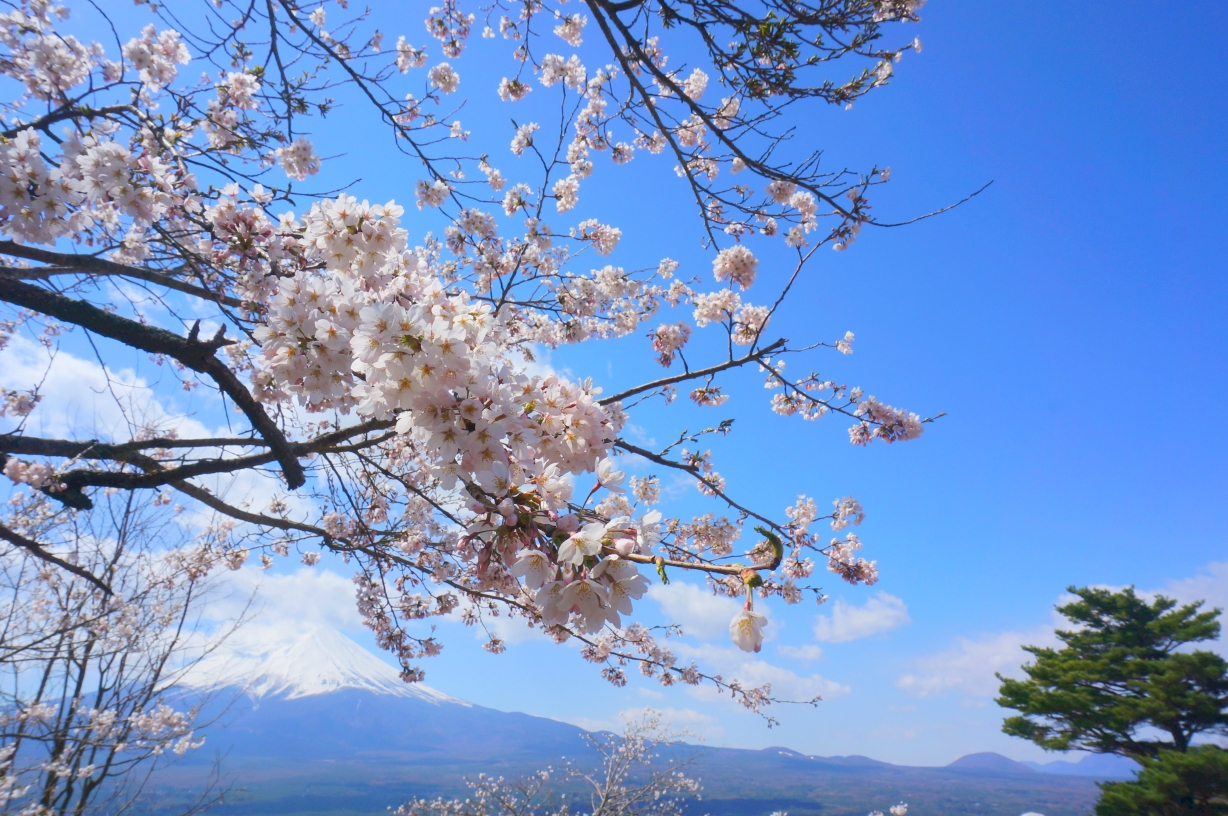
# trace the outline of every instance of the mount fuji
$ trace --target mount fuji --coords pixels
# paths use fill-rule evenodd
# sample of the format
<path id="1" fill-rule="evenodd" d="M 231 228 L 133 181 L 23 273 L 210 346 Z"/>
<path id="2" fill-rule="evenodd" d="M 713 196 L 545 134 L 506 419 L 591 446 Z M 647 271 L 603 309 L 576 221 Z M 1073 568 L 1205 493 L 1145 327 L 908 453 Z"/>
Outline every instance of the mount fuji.
<path id="1" fill-rule="evenodd" d="M 339 631 L 331 628 L 310 628 L 294 638 L 271 647 L 240 642 L 221 653 L 214 653 L 197 665 L 185 681 L 185 685 L 206 690 L 236 688 L 252 699 L 277 698 L 290 700 L 353 689 L 380 695 L 416 698 L 430 703 L 470 705 L 421 683 L 407 684 L 400 679 L 397 671 Z"/>
<path id="2" fill-rule="evenodd" d="M 207 746 L 223 754 L 241 782 L 257 767 L 261 778 L 317 776 L 321 764 L 334 768 L 355 765 L 344 772 L 345 778 L 387 779 L 389 768 L 447 764 L 457 777 L 486 769 L 486 765 L 518 766 L 515 757 L 551 760 L 563 755 L 575 756 L 587 747 L 578 727 L 551 720 L 476 706 L 420 683 L 406 684 L 392 667 L 337 630 L 323 627 L 306 630 L 274 645 L 240 640 L 198 664 L 182 685 L 210 698 L 205 710 Z"/>
<path id="3" fill-rule="evenodd" d="M 212 812 L 219 816 L 375 816 L 413 797 L 464 796 L 464 780 L 483 772 L 515 779 L 569 758 L 589 768 L 597 759 L 578 726 L 477 706 L 421 684 L 404 684 L 393 668 L 337 630 L 316 627 L 277 642 L 239 639 L 197 666 L 182 685 L 209 700 L 201 715 L 207 745 L 159 772 L 155 783 L 164 802 L 189 801 L 216 765 L 233 794 Z M 942 768 L 902 767 L 862 757 L 817 757 L 778 747 L 759 751 L 705 747 L 691 772 L 704 783 L 704 797 L 694 805 L 711 816 L 758 816 L 784 810 L 795 816 L 860 816 L 889 802 L 908 801 L 918 814 L 1014 816 L 1029 810 L 1053 816 L 1081 816 L 1099 795 L 1092 779 L 1041 772 L 994 754 L 969 756 Z"/>

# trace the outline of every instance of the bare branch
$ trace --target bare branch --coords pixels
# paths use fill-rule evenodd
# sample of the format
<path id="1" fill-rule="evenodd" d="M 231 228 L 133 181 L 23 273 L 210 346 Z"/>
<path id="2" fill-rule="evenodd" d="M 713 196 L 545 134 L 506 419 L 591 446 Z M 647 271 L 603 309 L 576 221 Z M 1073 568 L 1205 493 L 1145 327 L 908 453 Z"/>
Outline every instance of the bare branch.
<path id="1" fill-rule="evenodd" d="M 86 580 L 108 596 L 112 594 L 111 588 L 100 579 L 81 567 L 56 556 L 34 541 L 25 537 L 3 525 L 0 525 L 0 538 L 12 544 L 25 550 L 41 560 L 65 570 Z"/>
<path id="2" fill-rule="evenodd" d="M 223 326 L 212 340 L 202 342 L 196 339 L 197 324 L 187 338 L 107 312 L 87 302 L 73 299 L 31 284 L 0 278 L 0 299 L 82 327 L 140 350 L 172 357 L 193 370 L 208 375 L 248 418 L 257 432 L 268 442 L 289 486 L 294 490 L 306 483 L 303 468 L 291 451 L 283 433 L 228 366 L 215 356 L 216 349 L 228 343 L 222 335 Z"/>

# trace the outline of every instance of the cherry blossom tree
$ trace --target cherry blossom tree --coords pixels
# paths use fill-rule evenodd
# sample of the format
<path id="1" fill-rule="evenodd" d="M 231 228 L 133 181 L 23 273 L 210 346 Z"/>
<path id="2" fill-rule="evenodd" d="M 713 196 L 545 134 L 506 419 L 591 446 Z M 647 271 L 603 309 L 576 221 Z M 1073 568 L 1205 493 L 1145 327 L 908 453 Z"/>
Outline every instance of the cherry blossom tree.
<path id="1" fill-rule="evenodd" d="M 701 799 L 702 783 L 692 775 L 701 769 L 702 750 L 684 742 L 687 732 L 673 732 L 659 713 L 648 709 L 638 718 L 626 719 L 622 733 L 584 734 L 596 757 L 598 768 L 589 770 L 583 763 L 571 759 L 561 769 L 547 768 L 525 779 L 513 780 L 482 774 L 466 783 L 470 792 L 465 799 L 414 799 L 392 811 L 395 816 L 599 816 L 680 816 L 694 809 L 693 802 Z M 902 802 L 889 808 L 890 816 L 906 816 L 909 806 Z M 776 811 L 771 816 L 789 816 L 786 812 Z M 882 811 L 874 811 L 868 816 L 883 816 Z"/>
<path id="2" fill-rule="evenodd" d="M 759 370 L 775 413 L 807 420 L 843 415 L 854 445 L 915 439 L 929 420 L 815 373 L 786 374 L 786 361 L 852 351 L 853 335 L 789 342 L 770 327 L 818 251 L 847 249 L 874 219 L 870 194 L 889 179 L 888 168 L 827 171 L 814 144 L 795 149 L 794 110 L 847 105 L 888 82 L 897 63 L 921 45 L 911 32 L 921 0 L 589 0 L 577 6 L 533 0 L 472 5 L 443 0 L 419 27 L 384 34 L 385 16 L 332 1 L 228 0 L 92 10 L 115 43 L 94 42 L 62 6 L 43 0 L 12 0 L 0 18 L 0 71 L 8 80 L 0 142 L 0 346 L 20 336 L 56 352 L 69 331 L 89 342 L 104 370 L 149 357 L 166 373 L 159 387 L 213 395 L 228 417 L 227 433 L 195 433 L 131 395 L 137 384 L 111 389 L 125 420 L 115 432 L 41 436 L 30 431 L 43 395 L 38 380 L 4 394 L 0 455 L 9 480 L 77 513 L 93 513 L 97 490 L 127 491 L 208 517 L 198 559 L 237 568 L 254 555 L 266 566 L 294 551 L 309 565 L 331 552 L 355 565 L 360 612 L 411 682 L 424 676 L 417 662 L 443 646 L 414 622 L 459 612 L 470 623 L 509 613 L 563 641 L 577 637 L 609 682 L 624 684 L 629 666 L 665 684 L 712 682 L 756 712 L 773 699 L 770 687 L 752 688 L 677 661 L 662 630 L 637 621 L 633 606 L 652 581 L 698 572 L 716 593 L 745 599 L 730 636 L 741 649 L 759 651 L 766 621 L 754 603 L 823 598 L 813 572 L 822 567 L 854 585 L 877 581 L 877 562 L 858 556 L 862 506 L 849 496 L 827 504 L 805 495 L 782 511 L 752 507 L 729 490 L 704 442 L 731 426 L 677 432 L 670 444 L 649 450 L 621 433 L 637 405 L 686 393 L 699 406 L 722 405 L 731 373 Z M 617 226 L 581 216 L 583 201 L 634 159 L 690 191 L 712 269 L 684 270 L 673 259 L 645 259 Z M 331 153 L 353 149 L 380 127 L 419 176 L 405 206 L 307 187 Z M 530 366 L 543 349 L 646 333 L 643 383 L 614 393 Z M 508 154 L 470 152 L 471 134 L 459 120 L 463 93 L 498 95 L 513 116 Z M 690 518 L 669 515 L 658 474 L 626 479 L 620 455 L 693 479 L 714 509 Z M 353 140 L 319 146 L 307 136 L 345 98 Z M 4 540 L 47 562 L 64 562 L 45 541 L 0 526 Z M 792 260 L 765 285 L 760 255 L 778 241 Z M 261 487 L 238 498 L 209 486 L 226 474 Z M 513 113 L 546 98 L 554 120 Z M 469 49 L 497 50 L 506 62 L 465 61 Z M 701 331 L 721 340 L 688 354 L 688 342 Z"/>
<path id="3" fill-rule="evenodd" d="M 391 811 L 397 816 L 561 816 L 574 813 L 595 816 L 683 816 L 686 802 L 699 797 L 702 785 L 687 773 L 699 755 L 697 751 L 681 747 L 679 742 L 686 734 L 672 732 L 657 712 L 646 711 L 643 717 L 626 721 L 622 734 L 584 734 L 599 767 L 592 769 L 572 759 L 560 768 L 546 768 L 525 779 L 513 780 L 481 774 L 475 779 L 466 781 L 470 794 L 463 799 L 414 799 Z M 666 760 L 661 756 L 666 752 L 674 756 Z"/>
<path id="4" fill-rule="evenodd" d="M 18 545 L 0 554 L 0 810 L 32 816 L 127 812 L 146 792 L 145 783 L 153 771 L 205 742 L 196 736 L 198 709 L 176 687 L 177 678 L 219 643 L 224 632 L 210 645 L 200 645 L 194 614 L 210 568 L 197 559 L 200 549 L 166 549 L 154 543 L 184 537 L 180 528 L 133 493 L 99 493 L 93 513 L 75 512 L 38 493 L 16 495 L 6 509 L 4 524 L 13 534 L 44 542 L 97 580 L 71 573 Z M 199 798 L 176 809 L 191 814 L 218 800 L 220 789 L 212 777 Z"/>

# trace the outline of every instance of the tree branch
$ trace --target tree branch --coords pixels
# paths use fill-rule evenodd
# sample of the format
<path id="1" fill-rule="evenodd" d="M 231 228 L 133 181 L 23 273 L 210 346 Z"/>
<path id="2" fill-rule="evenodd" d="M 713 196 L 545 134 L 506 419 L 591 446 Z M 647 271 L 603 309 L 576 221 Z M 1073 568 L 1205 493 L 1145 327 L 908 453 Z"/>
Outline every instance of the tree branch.
<path id="1" fill-rule="evenodd" d="M 30 553 L 37 558 L 41 560 L 59 567 L 89 582 L 105 594 L 109 596 L 113 594 L 111 588 L 101 580 L 81 567 L 68 562 L 54 555 L 35 542 L 0 524 L 0 538 Z"/>
<path id="2" fill-rule="evenodd" d="M 226 438 L 191 440 L 152 440 L 115 444 L 107 444 L 94 441 L 78 442 L 5 434 L 0 436 L 0 457 L 11 453 L 60 457 L 75 459 L 104 460 L 133 464 L 143 469 L 144 474 L 109 470 L 69 470 L 59 475 L 60 482 L 75 494 L 86 487 L 112 487 L 129 490 L 156 487 L 203 475 L 232 472 L 260 466 L 277 459 L 272 451 L 229 459 L 213 458 L 201 460 L 170 469 L 141 452 L 150 448 L 173 447 L 211 447 L 227 445 L 260 446 L 272 447 L 261 439 Z M 332 447 L 338 443 L 362 434 L 391 427 L 393 423 L 388 420 L 370 420 L 356 425 L 323 434 L 308 441 L 288 444 L 291 455 L 299 457 L 322 452 L 349 452 Z M 365 444 L 374 445 L 386 440 L 386 435 Z"/>
<path id="3" fill-rule="evenodd" d="M 117 113 L 131 113 L 139 116 L 140 111 L 132 105 L 115 105 L 98 108 L 92 108 L 80 105 L 67 105 L 27 123 L 22 123 L 0 132 L 0 136 L 10 140 L 15 137 L 21 132 L 28 129 L 48 131 L 51 125 L 71 119 L 83 118 L 90 119 L 104 117 Z"/>
<path id="4" fill-rule="evenodd" d="M 599 404 L 608 405 L 638 394 L 677 383 L 705 377 L 726 370 L 738 367 L 748 363 L 758 361 L 764 357 L 784 348 L 787 340 L 782 338 L 759 350 L 748 355 L 706 368 L 667 377 L 648 383 L 633 388 L 599 400 Z"/>
<path id="5" fill-rule="evenodd" d="M 172 357 L 191 369 L 210 377 L 248 418 L 256 432 L 266 440 L 280 465 L 289 487 L 294 490 L 306 483 L 304 469 L 292 452 L 282 431 L 231 370 L 215 354 L 216 349 L 226 344 L 221 326 L 212 340 L 202 342 L 197 339 L 198 322 L 187 338 L 107 312 L 87 302 L 71 298 L 35 285 L 0 277 L 0 299 L 79 326 L 142 351 Z"/>
<path id="6" fill-rule="evenodd" d="M 26 279 L 43 279 L 55 274 L 63 274 L 88 272 L 96 274 L 127 277 L 145 281 L 197 297 L 240 309 L 244 304 L 240 299 L 219 294 L 183 281 L 161 272 L 141 267 L 130 266 L 94 256 L 71 253 L 61 253 L 23 245 L 6 240 L 0 242 L 0 253 L 54 265 L 50 268 L 4 269 L 3 273 L 8 276 Z"/>
<path id="7" fill-rule="evenodd" d="M 126 461 L 132 454 L 151 449 L 196 448 L 238 446 L 268 446 L 259 438 L 234 437 L 230 438 L 180 439 L 159 438 L 114 444 L 101 442 L 97 440 L 75 441 L 32 437 L 16 434 L 0 434 L 0 454 L 13 454 L 46 456 L 76 459 Z"/>
<path id="8" fill-rule="evenodd" d="M 749 509 L 735 501 L 724 492 L 708 481 L 698 469 L 689 465 L 668 459 L 660 455 L 639 447 L 620 438 L 615 440 L 615 446 L 624 450 L 641 456 L 655 463 L 691 474 L 706 485 L 717 496 L 723 500 L 731 507 L 737 510 L 745 516 L 754 518 L 780 533 L 787 534 L 785 530 L 776 522 Z"/>

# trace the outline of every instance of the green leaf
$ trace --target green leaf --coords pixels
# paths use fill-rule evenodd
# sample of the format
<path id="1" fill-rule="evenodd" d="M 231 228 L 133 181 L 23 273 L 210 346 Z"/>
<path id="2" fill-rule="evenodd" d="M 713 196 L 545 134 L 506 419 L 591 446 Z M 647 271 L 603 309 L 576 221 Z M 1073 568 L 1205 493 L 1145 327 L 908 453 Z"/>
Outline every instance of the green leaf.
<path id="1" fill-rule="evenodd" d="M 783 558 L 784 546 L 782 541 L 779 536 L 764 526 L 755 526 L 754 530 L 765 537 L 772 549 L 773 555 L 773 559 L 770 566 L 771 569 L 776 569 Z"/>

